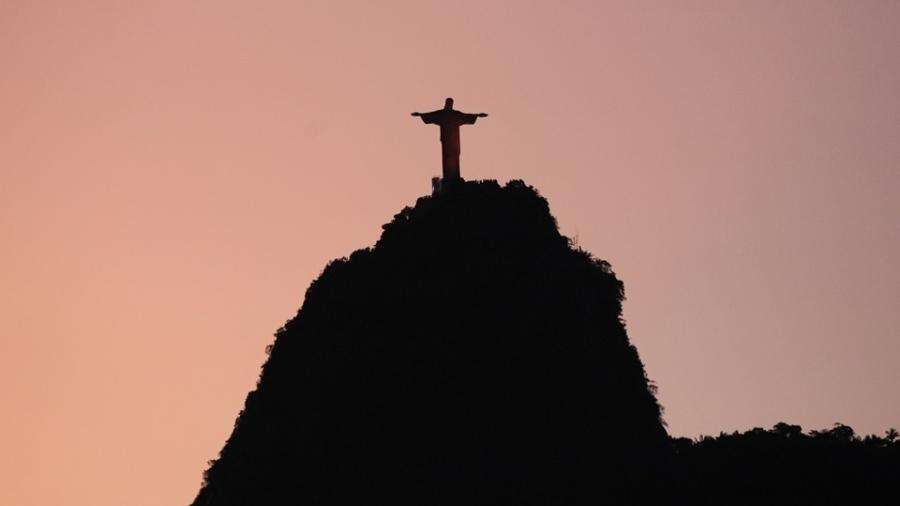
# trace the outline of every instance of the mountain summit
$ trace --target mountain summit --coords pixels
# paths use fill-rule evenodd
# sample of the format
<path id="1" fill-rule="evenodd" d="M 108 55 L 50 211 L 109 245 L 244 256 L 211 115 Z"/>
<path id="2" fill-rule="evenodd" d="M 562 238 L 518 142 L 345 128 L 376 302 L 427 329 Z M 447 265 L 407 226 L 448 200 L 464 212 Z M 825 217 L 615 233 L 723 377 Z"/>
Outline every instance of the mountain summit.
<path id="1" fill-rule="evenodd" d="M 623 285 L 606 263 L 577 248 L 561 234 L 544 198 L 519 180 L 503 185 L 487 181 L 462 183 L 447 191 L 420 198 L 414 207 L 402 209 L 384 229 L 376 245 L 331 262 L 309 288 L 300 311 L 278 331 L 256 389 L 250 393 L 219 458 L 212 462 L 194 505 L 355 504 L 596 504 L 606 502 L 635 502 L 654 473 L 650 463 L 663 462 L 669 445 L 654 392 L 621 318 Z"/>

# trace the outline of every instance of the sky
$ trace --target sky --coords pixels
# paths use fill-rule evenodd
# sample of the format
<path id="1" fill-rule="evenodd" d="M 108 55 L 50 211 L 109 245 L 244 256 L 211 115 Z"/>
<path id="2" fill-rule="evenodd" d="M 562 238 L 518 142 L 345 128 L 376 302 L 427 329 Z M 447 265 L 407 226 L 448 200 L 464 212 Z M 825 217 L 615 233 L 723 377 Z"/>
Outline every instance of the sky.
<path id="1" fill-rule="evenodd" d="M 21 506 L 60 504 L 79 506 L 188 504 L 197 492 L 207 460 L 215 458 L 256 380 L 274 331 L 297 312 L 307 286 L 330 260 L 371 245 L 394 214 L 430 191 L 430 178 L 441 170 L 438 130 L 408 115 L 438 108 L 452 95 L 459 110 L 491 114 L 462 130 L 462 175 L 468 179 L 526 180 L 547 198 L 564 234 L 611 265 L 626 286 L 625 316 L 630 336 L 658 389 L 670 434 L 690 436 L 769 426 L 783 420 L 815 430 L 841 421 L 866 434 L 900 426 L 900 135 L 900 3 L 892 1 L 626 2 L 422 2 L 46 1 L 0 0 L 0 385 L 0 503 Z"/>

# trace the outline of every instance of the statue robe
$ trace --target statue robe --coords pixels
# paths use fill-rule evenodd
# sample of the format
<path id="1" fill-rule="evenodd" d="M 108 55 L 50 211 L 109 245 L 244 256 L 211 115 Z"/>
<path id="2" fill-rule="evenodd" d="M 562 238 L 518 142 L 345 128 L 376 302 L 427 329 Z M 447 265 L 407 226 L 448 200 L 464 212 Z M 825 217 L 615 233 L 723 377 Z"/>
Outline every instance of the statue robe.
<path id="1" fill-rule="evenodd" d="M 459 126 L 467 124 L 474 124 L 479 116 L 475 114 L 470 114 L 451 109 L 442 109 L 421 114 L 421 118 L 425 124 L 436 124 L 440 126 L 440 138 L 442 146 L 442 157 L 443 179 L 448 180 L 456 180 L 460 179 L 459 157 L 460 153 L 460 139 Z"/>

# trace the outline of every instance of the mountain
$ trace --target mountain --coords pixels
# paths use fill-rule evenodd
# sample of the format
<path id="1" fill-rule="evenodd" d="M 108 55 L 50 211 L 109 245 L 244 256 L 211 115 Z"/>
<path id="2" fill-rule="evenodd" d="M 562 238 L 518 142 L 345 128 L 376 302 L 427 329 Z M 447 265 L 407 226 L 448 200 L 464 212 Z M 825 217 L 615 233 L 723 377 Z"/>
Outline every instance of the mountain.
<path id="1" fill-rule="evenodd" d="M 637 503 L 649 500 L 673 454 L 654 392 L 622 320 L 623 285 L 607 263 L 578 248 L 561 234 L 544 198 L 519 180 L 503 185 L 486 181 L 462 183 L 423 198 L 394 216 L 375 245 L 331 262 L 309 287 L 302 308 L 277 332 L 256 388 L 250 394 L 218 459 L 211 463 L 194 505 L 355 504 L 566 504 Z"/>
<path id="2" fill-rule="evenodd" d="M 800 426 L 780 422 L 768 431 L 758 427 L 745 432 L 721 433 L 716 437 L 704 436 L 696 440 L 673 438 L 672 446 L 676 454 L 667 474 L 670 478 L 665 497 L 687 498 L 684 504 L 749 506 L 754 505 L 870 505 L 897 504 L 897 487 L 900 476 L 900 443 L 896 429 L 887 430 L 884 437 L 870 435 L 860 438 L 851 427 L 837 423 L 832 428 L 804 433 Z"/>

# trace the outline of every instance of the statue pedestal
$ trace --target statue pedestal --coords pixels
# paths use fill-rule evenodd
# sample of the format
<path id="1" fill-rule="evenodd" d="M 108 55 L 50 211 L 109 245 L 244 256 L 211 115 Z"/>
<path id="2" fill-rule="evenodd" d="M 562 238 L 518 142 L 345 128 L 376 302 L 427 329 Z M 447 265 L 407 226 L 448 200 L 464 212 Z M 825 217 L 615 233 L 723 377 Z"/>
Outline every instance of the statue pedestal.
<path id="1" fill-rule="evenodd" d="M 436 176 L 431 178 L 432 190 L 432 194 L 435 195 L 445 192 L 463 183 L 464 180 L 460 177 L 452 178 L 444 178 Z"/>

